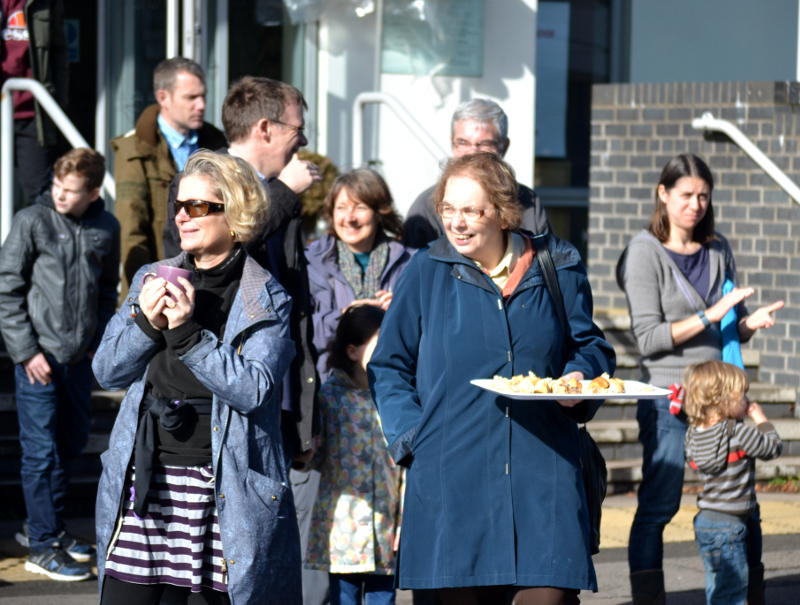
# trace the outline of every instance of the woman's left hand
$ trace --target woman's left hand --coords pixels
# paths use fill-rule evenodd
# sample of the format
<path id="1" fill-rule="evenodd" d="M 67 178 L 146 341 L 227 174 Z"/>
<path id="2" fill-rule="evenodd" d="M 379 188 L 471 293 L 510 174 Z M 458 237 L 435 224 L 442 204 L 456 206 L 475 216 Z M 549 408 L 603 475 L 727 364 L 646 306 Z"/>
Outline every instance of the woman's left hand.
<path id="1" fill-rule="evenodd" d="M 195 292 L 191 282 L 181 277 L 177 277 L 186 291 L 169 282 L 166 283 L 166 287 L 169 294 L 166 298 L 166 304 L 162 314 L 167 318 L 168 325 L 168 329 L 173 329 L 183 324 L 192 316 L 194 308 Z"/>
<path id="2" fill-rule="evenodd" d="M 774 312 L 784 307 L 784 301 L 780 300 L 770 304 L 759 308 L 742 320 L 745 328 L 751 332 L 754 332 L 759 329 L 772 327 L 775 323 Z"/>
<path id="3" fill-rule="evenodd" d="M 573 371 L 561 377 L 561 380 L 570 380 L 574 378 L 579 381 L 584 380 L 584 374 L 579 371 Z M 565 407 L 573 407 L 584 400 L 580 399 L 570 399 L 568 400 L 556 400 L 559 404 Z"/>
<path id="4" fill-rule="evenodd" d="M 387 290 L 380 290 L 376 292 L 375 297 L 377 303 L 384 311 L 388 310 L 390 304 L 392 300 L 393 295 L 391 291 Z"/>

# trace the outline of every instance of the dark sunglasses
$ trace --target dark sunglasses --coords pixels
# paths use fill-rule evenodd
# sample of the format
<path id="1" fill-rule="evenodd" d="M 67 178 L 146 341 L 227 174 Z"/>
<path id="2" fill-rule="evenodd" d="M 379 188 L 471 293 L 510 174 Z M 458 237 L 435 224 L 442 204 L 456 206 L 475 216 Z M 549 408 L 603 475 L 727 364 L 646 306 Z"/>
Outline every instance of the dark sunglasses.
<path id="1" fill-rule="evenodd" d="M 179 214 L 181 210 L 185 210 L 186 214 L 192 218 L 204 217 L 210 213 L 224 212 L 224 204 L 202 200 L 175 200 L 175 215 Z"/>

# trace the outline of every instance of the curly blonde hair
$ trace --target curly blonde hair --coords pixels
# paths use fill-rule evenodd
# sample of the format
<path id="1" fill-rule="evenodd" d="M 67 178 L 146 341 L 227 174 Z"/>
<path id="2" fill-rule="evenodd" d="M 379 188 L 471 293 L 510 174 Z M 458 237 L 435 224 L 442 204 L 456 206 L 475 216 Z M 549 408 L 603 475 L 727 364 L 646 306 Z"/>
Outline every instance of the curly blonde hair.
<path id="1" fill-rule="evenodd" d="M 684 409 L 692 425 L 708 425 L 712 420 L 732 418 L 734 410 L 749 387 L 749 380 L 745 371 L 732 364 L 716 360 L 693 364 L 686 370 L 684 380 L 685 394 Z"/>
<path id="2" fill-rule="evenodd" d="M 271 205 L 268 195 L 253 168 L 245 161 L 230 155 L 217 153 L 205 149 L 201 149 L 189 157 L 183 172 L 183 178 L 190 176 L 205 176 L 211 183 L 214 195 L 224 202 L 225 208 L 224 213 L 226 221 L 234 233 L 235 241 L 246 242 L 253 238 L 262 228 L 267 218 Z"/>

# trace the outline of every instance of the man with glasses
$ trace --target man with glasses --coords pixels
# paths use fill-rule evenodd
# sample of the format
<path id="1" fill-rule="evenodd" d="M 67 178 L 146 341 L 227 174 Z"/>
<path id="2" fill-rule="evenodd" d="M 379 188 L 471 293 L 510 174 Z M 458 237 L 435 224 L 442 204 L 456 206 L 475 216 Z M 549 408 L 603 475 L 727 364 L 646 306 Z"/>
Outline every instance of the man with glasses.
<path id="1" fill-rule="evenodd" d="M 458 106 L 452 117 L 451 126 L 451 141 L 452 155 L 456 158 L 481 151 L 494 153 L 503 158 L 509 146 L 507 115 L 497 103 L 487 99 L 472 99 Z M 418 195 L 408 212 L 404 225 L 404 244 L 420 249 L 444 234 L 443 224 L 433 205 L 434 185 Z M 523 218 L 521 227 L 534 233 L 539 233 L 550 230 L 549 222 L 536 194 L 532 189 L 518 183 L 519 191 L 519 201 L 523 208 Z"/>
<path id="2" fill-rule="evenodd" d="M 154 92 L 157 103 L 146 108 L 138 119 L 134 130 L 111 141 L 115 156 L 116 197 L 115 212 L 121 226 L 121 254 L 124 277 L 120 299 L 124 303 L 131 278 L 142 265 L 165 258 L 161 235 L 167 220 L 167 201 L 170 184 L 176 173 L 182 169 L 190 154 L 200 148 L 218 149 L 226 144 L 224 134 L 204 120 L 206 90 L 203 71 L 199 64 L 189 59 L 176 57 L 160 62 L 154 70 L 153 79 Z"/>
<path id="3" fill-rule="evenodd" d="M 294 86 L 268 78 L 245 76 L 230 88 L 222 107 L 222 121 L 229 144 L 228 152 L 247 161 L 256 170 L 269 194 L 270 210 L 265 231 L 248 245 L 247 252 L 271 272 L 292 297 L 290 324 L 291 336 L 296 345 L 296 354 L 284 383 L 282 405 L 282 431 L 287 458 L 293 462 L 290 474 L 300 530 L 302 550 L 306 549 L 311 514 L 318 489 L 319 475 L 317 471 L 306 472 L 299 469 L 312 453 L 316 394 L 319 385 L 315 369 L 316 355 L 312 345 L 313 331 L 303 237 L 300 195 L 321 178 L 316 164 L 298 159 L 297 151 L 306 145 L 304 111 L 308 107 L 302 93 Z M 327 572 L 303 570 L 303 604 L 320 605 L 327 602 Z"/>

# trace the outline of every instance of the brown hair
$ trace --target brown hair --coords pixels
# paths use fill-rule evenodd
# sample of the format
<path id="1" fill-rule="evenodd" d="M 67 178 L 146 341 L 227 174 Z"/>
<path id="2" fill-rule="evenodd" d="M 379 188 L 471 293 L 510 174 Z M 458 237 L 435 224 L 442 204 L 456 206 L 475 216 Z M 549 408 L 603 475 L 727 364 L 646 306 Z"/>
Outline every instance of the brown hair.
<path id="1" fill-rule="evenodd" d="M 301 92 L 293 86 L 282 82 L 264 77 L 245 76 L 232 85 L 227 94 L 222 107 L 222 121 L 226 137 L 231 142 L 243 140 L 248 136 L 253 124 L 262 119 L 278 122 L 282 119 L 286 105 L 297 104 L 307 110 L 307 104 Z"/>
<path id="2" fill-rule="evenodd" d="M 62 179 L 69 173 L 76 173 L 86 179 L 85 187 L 88 192 L 98 188 L 102 185 L 105 173 L 105 160 L 103 155 L 93 149 L 87 148 L 74 148 L 60 157 L 54 164 L 53 171 L 55 177 Z"/>
<path id="3" fill-rule="evenodd" d="M 490 152 L 480 152 L 456 158 L 452 158 L 448 161 L 438 182 L 434 194 L 434 203 L 437 213 L 441 212 L 445 190 L 448 180 L 454 177 L 467 177 L 477 182 L 485 191 L 490 202 L 496 210 L 498 220 L 505 223 L 508 230 L 513 231 L 520 227 L 522 220 L 522 209 L 518 199 L 518 186 L 512 168 L 497 155 Z"/>
<path id="4" fill-rule="evenodd" d="M 692 236 L 693 241 L 703 244 L 715 239 L 714 222 L 714 214 L 711 196 L 714 185 L 713 176 L 708 166 L 699 156 L 692 154 L 681 154 L 671 159 L 663 168 L 655 192 L 655 207 L 650 219 L 649 230 L 660 242 L 668 241 L 670 230 L 670 225 L 665 204 L 659 198 L 658 190 L 662 184 L 667 191 L 671 190 L 681 178 L 688 177 L 699 178 L 707 184 L 709 191 L 709 201 L 705 215 L 694 229 Z"/>
<path id="5" fill-rule="evenodd" d="M 247 242 L 262 229 L 268 215 L 270 203 L 264 188 L 252 166 L 242 159 L 226 154 L 215 153 L 206 149 L 201 149 L 190 156 L 183 171 L 181 179 L 190 176 L 203 176 L 208 178 L 215 196 L 223 201 L 225 206 L 224 212 L 226 221 L 235 234 L 236 241 Z"/>
<path id="6" fill-rule="evenodd" d="M 685 393 L 685 410 L 690 422 L 694 425 L 705 425 L 716 419 L 721 420 L 731 418 L 733 409 L 739 402 L 739 398 L 746 393 L 749 387 L 749 380 L 745 371 L 732 364 L 716 360 L 712 360 L 692 365 L 686 371 L 684 379 Z"/>
<path id="7" fill-rule="evenodd" d="M 334 182 L 323 203 L 323 215 L 332 225 L 333 219 L 333 211 L 337 197 L 344 188 L 350 197 L 370 207 L 376 214 L 379 229 L 398 238 L 402 237 L 402 220 L 393 206 L 393 199 L 388 186 L 383 178 L 376 171 L 366 168 L 358 168 L 338 176 Z"/>

